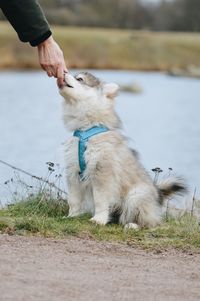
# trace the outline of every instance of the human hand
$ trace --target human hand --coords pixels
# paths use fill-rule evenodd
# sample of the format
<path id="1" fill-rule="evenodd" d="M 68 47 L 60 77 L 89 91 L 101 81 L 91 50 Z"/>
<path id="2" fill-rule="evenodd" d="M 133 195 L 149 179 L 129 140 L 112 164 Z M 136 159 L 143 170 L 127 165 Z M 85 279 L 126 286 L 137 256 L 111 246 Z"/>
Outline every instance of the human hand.
<path id="1" fill-rule="evenodd" d="M 64 58 L 63 53 L 59 46 L 54 40 L 52 36 L 37 46 L 38 48 L 38 52 L 39 62 L 41 66 L 47 73 L 49 77 L 55 76 L 53 77 L 57 78 L 57 84 L 60 88 L 64 83 L 64 73 L 68 72 L 65 62 Z"/>

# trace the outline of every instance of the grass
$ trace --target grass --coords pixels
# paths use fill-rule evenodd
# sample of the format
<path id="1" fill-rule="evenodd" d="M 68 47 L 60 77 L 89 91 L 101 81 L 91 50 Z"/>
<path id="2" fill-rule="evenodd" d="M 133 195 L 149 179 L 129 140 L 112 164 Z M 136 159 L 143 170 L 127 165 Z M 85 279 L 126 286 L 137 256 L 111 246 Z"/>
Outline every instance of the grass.
<path id="1" fill-rule="evenodd" d="M 162 225 L 154 229 L 130 230 L 125 230 L 121 225 L 115 224 L 111 224 L 104 226 L 95 225 L 89 221 L 90 216 L 86 215 L 76 218 L 63 219 L 63 216 L 67 214 L 68 210 L 67 204 L 64 200 L 60 199 L 57 200 L 49 198 L 44 198 L 41 194 L 32 196 L 23 201 L 16 202 L 0 210 L 0 232 L 3 233 L 23 235 L 41 235 L 47 237 L 57 237 L 61 238 L 69 236 L 73 236 L 104 241 L 112 241 L 125 243 L 131 246 L 147 249 L 162 250 L 164 249 L 175 248 L 183 250 L 200 250 L 200 226 L 198 222 L 188 214 L 176 219 L 172 218 L 168 218 L 168 221 L 163 221 Z"/>
<path id="2" fill-rule="evenodd" d="M 137 70 L 155 70 L 168 71 L 174 68 L 179 68 L 184 69 L 191 65 L 200 66 L 199 54 L 200 52 L 200 33 L 177 33 L 124 30 L 112 29 L 80 28 L 52 26 L 52 30 L 55 38 L 63 50 L 68 66 L 72 68 L 122 69 Z M 20 69 L 39 69 L 36 49 L 18 41 L 16 34 L 9 24 L 5 22 L 1 22 L 0 27 L 0 69 L 6 69 L 13 68 Z"/>

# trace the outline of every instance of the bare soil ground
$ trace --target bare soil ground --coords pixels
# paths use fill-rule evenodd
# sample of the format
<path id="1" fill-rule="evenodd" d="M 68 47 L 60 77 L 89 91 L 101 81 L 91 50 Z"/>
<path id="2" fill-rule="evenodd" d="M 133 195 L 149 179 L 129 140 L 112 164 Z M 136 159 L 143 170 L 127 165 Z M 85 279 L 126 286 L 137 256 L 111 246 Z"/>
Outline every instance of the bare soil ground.
<path id="1" fill-rule="evenodd" d="M 165 301 L 178 300 L 183 301 L 200 300 L 200 254 L 185 253 L 180 251 L 173 250 L 161 252 L 146 251 L 120 244 L 104 242 L 98 242 L 85 239 L 73 238 L 64 239 L 60 240 L 40 237 L 31 237 L 0 235 L 0 299 L 3 301 L 11 300 L 18 301 L 37 301 L 41 300 L 45 301 L 60 300 L 75 301 L 126 300 L 144 301 L 149 300 Z"/>

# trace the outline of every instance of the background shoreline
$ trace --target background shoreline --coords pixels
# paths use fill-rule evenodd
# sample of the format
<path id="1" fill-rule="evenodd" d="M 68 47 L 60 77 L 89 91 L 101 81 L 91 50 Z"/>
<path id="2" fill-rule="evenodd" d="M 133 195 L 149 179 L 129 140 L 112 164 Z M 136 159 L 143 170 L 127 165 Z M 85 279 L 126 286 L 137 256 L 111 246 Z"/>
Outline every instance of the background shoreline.
<path id="1" fill-rule="evenodd" d="M 155 32 L 140 30 L 110 29 L 111 28 L 93 28 L 58 26 L 51 26 L 54 37 L 62 49 L 69 68 L 88 69 L 134 70 L 141 71 L 161 71 L 170 72 L 175 68 L 184 70 L 191 66 L 200 67 L 199 55 L 200 51 L 200 33 L 162 32 Z M 31 70 L 36 70 L 40 69 L 37 57 L 37 49 L 31 46 L 27 43 L 20 42 L 13 28 L 6 22 L 0 22 L 0 70 L 20 69 Z"/>

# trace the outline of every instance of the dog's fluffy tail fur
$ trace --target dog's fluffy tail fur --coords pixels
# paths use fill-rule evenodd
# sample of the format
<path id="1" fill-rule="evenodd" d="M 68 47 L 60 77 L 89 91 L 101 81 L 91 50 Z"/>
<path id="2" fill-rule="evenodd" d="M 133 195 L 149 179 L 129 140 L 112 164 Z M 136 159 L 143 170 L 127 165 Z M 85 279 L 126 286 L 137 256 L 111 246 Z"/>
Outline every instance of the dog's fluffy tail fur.
<path id="1" fill-rule="evenodd" d="M 165 199 L 175 194 L 177 194 L 181 195 L 187 193 L 188 190 L 184 180 L 182 178 L 178 177 L 170 177 L 165 180 L 156 184 L 157 187 L 160 195 L 159 202 L 162 206 L 163 204 Z"/>

